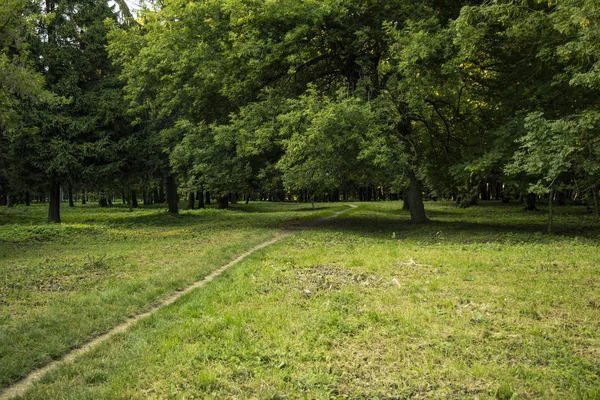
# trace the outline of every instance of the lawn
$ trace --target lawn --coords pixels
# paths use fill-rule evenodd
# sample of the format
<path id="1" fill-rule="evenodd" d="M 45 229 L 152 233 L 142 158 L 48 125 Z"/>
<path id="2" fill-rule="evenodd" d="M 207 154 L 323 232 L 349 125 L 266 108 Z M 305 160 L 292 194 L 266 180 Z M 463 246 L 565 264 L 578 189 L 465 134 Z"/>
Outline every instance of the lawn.
<path id="1" fill-rule="evenodd" d="M 212 209 L 187 211 L 177 216 L 168 215 L 163 209 L 142 209 L 131 212 L 125 207 L 100 208 L 93 206 L 81 206 L 63 209 L 63 225 L 44 224 L 46 207 L 41 205 L 0 210 L 0 388 L 5 387 L 33 369 L 44 365 L 134 315 L 150 308 L 159 300 L 201 278 L 247 249 L 272 237 L 280 230 L 282 224 L 329 213 L 340 205 L 313 211 L 292 203 L 273 208 L 263 204 L 241 205 L 225 211 Z"/>
<path id="2" fill-rule="evenodd" d="M 46 375 L 23 397 L 28 399 L 203 398 L 384 398 L 553 398 L 598 399 L 600 389 L 600 229 L 584 208 L 558 207 L 553 235 L 544 234 L 545 214 L 523 212 L 520 206 L 488 202 L 465 211 L 445 202 L 426 204 L 433 223 L 422 227 L 410 226 L 398 202 L 364 204 L 336 219 L 302 231 L 250 256 L 206 286 L 194 291 L 78 358 Z M 244 248 L 273 236 L 280 224 L 314 215 L 297 204 L 257 204 L 229 212 L 197 211 L 172 218 L 157 210 L 139 211 L 137 215 L 101 210 L 95 218 L 82 211 L 62 228 L 39 224 L 38 229 L 55 231 L 43 240 L 20 239 L 28 222 L 8 226 L 16 233 L 3 235 L 3 300 L 2 367 L 29 354 L 35 354 L 40 364 L 45 349 L 31 350 L 21 342 L 52 341 L 64 343 L 57 355 L 93 336 L 163 296 L 206 274 Z M 52 265 L 68 290 L 45 290 L 53 275 L 46 271 L 45 264 Z M 320 216 L 344 207 L 319 210 Z M 19 375 L 3 373 L 7 382 Z M 232 244 L 223 251 L 223 239 Z"/>

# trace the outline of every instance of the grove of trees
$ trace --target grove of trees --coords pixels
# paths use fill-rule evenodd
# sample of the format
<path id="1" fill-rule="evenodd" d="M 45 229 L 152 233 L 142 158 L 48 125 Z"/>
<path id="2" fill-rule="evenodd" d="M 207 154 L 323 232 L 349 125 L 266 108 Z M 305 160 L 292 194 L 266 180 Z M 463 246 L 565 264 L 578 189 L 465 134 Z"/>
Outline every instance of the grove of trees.
<path id="1" fill-rule="evenodd" d="M 9 206 L 20 200 L 29 204 L 32 197 L 49 200 L 49 221 L 60 222 L 61 192 L 84 199 L 90 194 L 105 205 L 111 193 L 119 193 L 130 206 L 166 199 L 171 213 L 178 213 L 178 192 L 187 194 L 190 208 L 215 198 L 223 209 L 231 201 L 253 198 L 316 200 L 403 198 L 414 223 L 428 222 L 422 198 L 453 198 L 466 207 L 481 199 L 526 199 L 530 209 L 538 198 L 561 202 L 576 198 L 598 209 L 600 174 L 600 4 L 595 0 L 167 0 L 148 3 L 133 16 L 123 0 L 4 0 L 0 6 L 0 203 Z"/>

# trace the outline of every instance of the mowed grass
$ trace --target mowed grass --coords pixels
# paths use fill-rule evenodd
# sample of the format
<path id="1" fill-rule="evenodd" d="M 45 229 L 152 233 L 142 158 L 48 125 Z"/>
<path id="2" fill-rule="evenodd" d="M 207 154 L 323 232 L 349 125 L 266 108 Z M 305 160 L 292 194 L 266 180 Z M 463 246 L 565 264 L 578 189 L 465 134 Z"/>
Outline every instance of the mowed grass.
<path id="1" fill-rule="evenodd" d="M 100 208 L 92 205 L 71 208 L 63 207 L 63 225 L 45 224 L 47 206 L 37 205 L 0 209 L 0 390 L 33 370 L 61 356 L 130 317 L 149 309 L 161 299 L 203 277 L 244 251 L 274 236 L 283 225 L 329 213 L 344 206 L 323 206 L 314 212 L 305 205 L 291 204 L 255 204 L 234 206 L 232 210 L 221 211 L 213 209 L 186 211 L 177 216 L 168 215 L 163 207 L 140 209 L 131 212 L 125 207 Z"/>
<path id="2" fill-rule="evenodd" d="M 599 231 L 593 219 L 577 208 L 559 208 L 555 235 L 542 234 L 545 215 L 525 212 L 519 206 L 491 203 L 463 211 L 448 203 L 431 203 L 426 206 L 435 223 L 421 227 L 410 226 L 398 203 L 360 204 L 356 210 L 257 252 L 206 286 L 187 295 L 69 364 L 50 372 L 23 397 L 29 399 L 66 399 L 311 398 L 391 399 L 400 398 L 487 398 L 510 399 L 545 398 L 597 399 L 600 395 L 600 266 Z"/>

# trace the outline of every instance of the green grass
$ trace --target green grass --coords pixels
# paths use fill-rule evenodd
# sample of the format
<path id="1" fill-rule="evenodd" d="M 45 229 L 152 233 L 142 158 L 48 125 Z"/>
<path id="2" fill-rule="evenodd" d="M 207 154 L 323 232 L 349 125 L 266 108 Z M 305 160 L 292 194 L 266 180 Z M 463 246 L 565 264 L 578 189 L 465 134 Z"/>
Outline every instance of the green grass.
<path id="1" fill-rule="evenodd" d="M 496 398 L 500 399 L 553 398 L 598 399 L 600 392 L 600 229 L 581 208 L 561 207 L 557 209 L 555 235 L 543 234 L 545 214 L 523 212 L 519 206 L 487 202 L 481 206 L 463 211 L 448 203 L 427 203 L 427 210 L 434 222 L 426 226 L 410 226 L 398 203 L 359 204 L 359 208 L 313 230 L 302 232 L 251 256 L 208 285 L 193 292 L 77 359 L 49 373 L 23 397 L 28 399 L 209 398 L 382 398 Z M 256 218 L 267 218 L 286 205 L 260 205 L 262 212 L 219 214 L 235 231 Z M 184 251 L 192 244 L 183 237 L 170 243 Z M 89 264 L 101 262 L 93 256 Z M 32 288 L 33 298 L 41 292 Z"/>
<path id="2" fill-rule="evenodd" d="M 264 204 L 236 205 L 232 210 L 222 211 L 212 209 L 181 212 L 179 216 L 168 215 L 161 209 L 152 208 L 133 211 L 121 207 L 103 208 L 82 205 L 72 209 L 63 207 L 63 225 L 45 224 L 46 207 L 41 205 L 0 210 L 0 389 L 20 378 L 33 369 L 44 365 L 123 321 L 130 316 L 148 309 L 159 300 L 201 278 L 247 249 L 270 238 L 280 230 L 282 224 L 322 215 L 333 207 L 305 211 L 306 205 L 287 204 L 274 207 Z"/>

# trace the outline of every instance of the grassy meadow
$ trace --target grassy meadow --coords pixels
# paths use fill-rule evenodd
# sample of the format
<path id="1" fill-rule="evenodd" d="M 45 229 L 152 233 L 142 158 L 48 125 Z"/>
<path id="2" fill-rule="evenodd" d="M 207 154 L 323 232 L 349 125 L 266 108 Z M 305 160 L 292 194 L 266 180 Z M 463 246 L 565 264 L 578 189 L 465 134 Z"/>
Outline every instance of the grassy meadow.
<path id="1" fill-rule="evenodd" d="M 431 225 L 411 226 L 400 202 L 360 203 L 355 210 L 291 236 L 248 257 L 208 285 L 190 293 L 70 363 L 50 372 L 23 396 L 28 399 L 303 398 L 313 399 L 482 398 L 513 399 L 544 398 L 599 399 L 600 389 L 600 228 L 583 207 L 556 207 L 555 235 L 545 234 L 545 213 L 523 212 L 522 206 L 488 201 L 466 211 L 446 202 L 426 203 Z M 63 226 L 43 225 L 43 210 L 37 206 L 0 211 L 0 380 L 3 387 L 39 366 L 77 346 L 208 273 L 250 247 L 274 236 L 280 229 L 303 224 L 299 220 L 331 214 L 348 206 L 341 204 L 320 205 L 315 212 L 300 204 L 249 204 L 226 211 L 198 210 L 171 217 L 158 208 L 141 210 L 84 208 L 65 210 Z"/>

